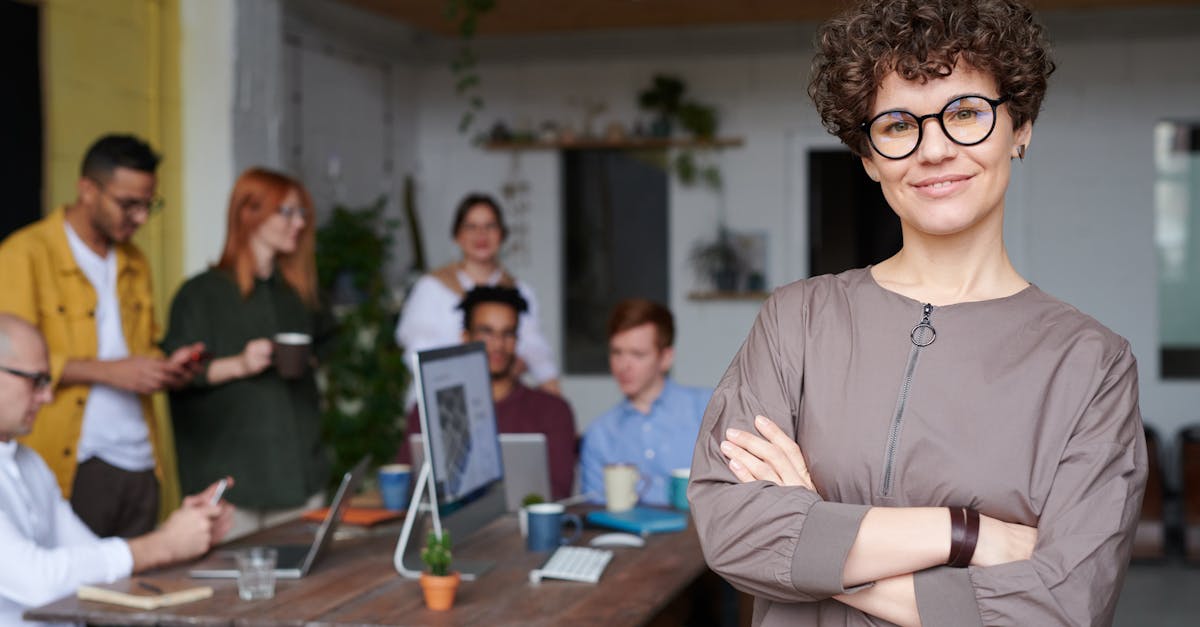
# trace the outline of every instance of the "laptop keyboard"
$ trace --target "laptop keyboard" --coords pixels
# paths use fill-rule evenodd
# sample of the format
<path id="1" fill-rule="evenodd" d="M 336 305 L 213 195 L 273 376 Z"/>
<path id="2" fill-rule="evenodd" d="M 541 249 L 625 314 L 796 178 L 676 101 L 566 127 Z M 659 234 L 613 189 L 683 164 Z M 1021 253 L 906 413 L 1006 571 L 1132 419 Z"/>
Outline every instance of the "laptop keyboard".
<path id="1" fill-rule="evenodd" d="M 588 583 L 597 583 L 602 573 L 613 556 L 613 551 L 586 547 L 564 546 L 557 549 L 541 569 L 530 570 L 530 583 L 537 583 L 544 578 L 553 578 Z"/>

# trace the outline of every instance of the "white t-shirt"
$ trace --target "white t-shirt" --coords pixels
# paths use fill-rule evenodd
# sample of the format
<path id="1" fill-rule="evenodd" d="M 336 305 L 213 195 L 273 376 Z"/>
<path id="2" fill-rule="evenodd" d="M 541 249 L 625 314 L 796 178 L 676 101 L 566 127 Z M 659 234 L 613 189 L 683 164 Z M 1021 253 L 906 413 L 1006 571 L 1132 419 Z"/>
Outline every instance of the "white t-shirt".
<path id="1" fill-rule="evenodd" d="M 77 461 L 83 461 L 94 456 L 116 467 L 133 472 L 152 469 L 155 465 L 148 427 L 144 418 L 139 397 L 134 393 L 93 383 L 84 408 L 82 430 L 77 449 Z M 115 360 L 128 357 L 129 353 L 122 327 L 120 304 L 117 295 L 117 279 L 118 267 L 116 253 L 111 248 L 105 257 L 100 256 L 87 246 L 67 223 L 66 228 L 68 242 L 77 264 L 91 283 L 97 296 L 95 312 L 96 331 L 98 344 L 96 355 L 97 360 Z"/>

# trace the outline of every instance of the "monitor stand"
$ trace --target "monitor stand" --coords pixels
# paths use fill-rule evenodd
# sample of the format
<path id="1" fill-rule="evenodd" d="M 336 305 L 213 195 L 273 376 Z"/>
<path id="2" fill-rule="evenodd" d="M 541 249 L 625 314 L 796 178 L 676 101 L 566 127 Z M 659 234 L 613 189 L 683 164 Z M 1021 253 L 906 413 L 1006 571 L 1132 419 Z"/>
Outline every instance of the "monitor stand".
<path id="1" fill-rule="evenodd" d="M 419 558 L 420 549 L 425 545 L 424 541 L 410 542 L 417 518 L 426 513 L 431 515 L 433 531 L 440 535 L 444 529 L 448 530 L 455 541 L 461 541 L 505 513 L 505 497 L 502 483 L 495 483 L 483 495 L 443 518 L 439 513 L 436 490 L 428 458 L 421 467 L 393 559 L 395 568 L 400 575 L 412 579 L 418 579 L 423 568 Z M 494 562 L 459 559 L 456 555 L 451 567 L 459 572 L 463 581 L 472 581 L 494 566 Z M 415 570 L 409 564 L 416 564 Z"/>

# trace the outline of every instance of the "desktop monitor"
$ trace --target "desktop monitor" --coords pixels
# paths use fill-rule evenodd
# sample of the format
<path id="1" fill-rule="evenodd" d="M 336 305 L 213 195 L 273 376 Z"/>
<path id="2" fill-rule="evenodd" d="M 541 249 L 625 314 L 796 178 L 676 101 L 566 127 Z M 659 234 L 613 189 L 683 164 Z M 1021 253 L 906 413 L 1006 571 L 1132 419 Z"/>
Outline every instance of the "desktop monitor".
<path id="1" fill-rule="evenodd" d="M 422 542 L 409 542 L 427 481 L 435 486 L 433 524 L 451 532 L 453 537 L 463 539 L 505 513 L 505 500 L 503 463 L 492 395 L 487 355 L 482 342 L 418 352 L 413 360 L 419 417 L 424 438 L 424 458 L 430 474 L 421 468 L 411 507 L 408 511 L 394 557 L 396 569 L 405 577 L 417 577 L 420 571 L 406 565 L 415 562 Z M 462 560 L 456 552 L 455 566 L 466 581 L 489 569 L 492 563 Z"/>
<path id="2" fill-rule="evenodd" d="M 432 473 L 438 493 L 438 503 L 444 506 L 471 499 L 480 492 L 503 479 L 503 463 L 492 395 L 487 355 L 482 342 L 418 352 L 416 360 L 416 378 L 419 413 L 424 440 L 425 459 L 430 460 Z"/>

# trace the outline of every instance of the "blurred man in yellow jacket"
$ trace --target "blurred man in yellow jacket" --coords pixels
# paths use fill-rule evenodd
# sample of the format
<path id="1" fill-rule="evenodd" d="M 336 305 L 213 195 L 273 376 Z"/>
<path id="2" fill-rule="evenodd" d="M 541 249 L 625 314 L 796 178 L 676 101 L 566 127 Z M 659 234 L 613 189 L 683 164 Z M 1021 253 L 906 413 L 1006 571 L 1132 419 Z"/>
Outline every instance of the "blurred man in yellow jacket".
<path id="1" fill-rule="evenodd" d="M 165 359 L 154 342 L 157 333 L 152 306 L 151 277 L 146 258 L 130 240 L 136 231 L 163 202 L 156 195 L 158 155 L 145 143 L 132 136 L 108 135 L 97 140 L 85 154 L 75 202 L 59 208 L 0 242 L 0 310 L 15 314 L 37 326 L 48 342 L 54 399 L 40 410 L 34 429 L 23 441 L 45 459 L 80 518 L 99 536 L 135 537 L 153 530 L 157 520 L 160 452 L 155 450 L 155 420 L 149 394 L 185 383 L 195 372 L 203 345 L 185 346 Z"/>

